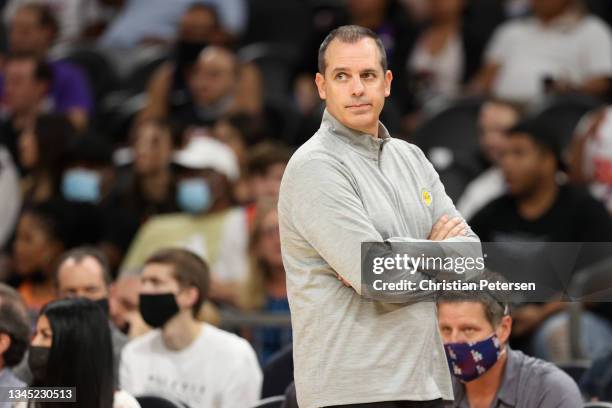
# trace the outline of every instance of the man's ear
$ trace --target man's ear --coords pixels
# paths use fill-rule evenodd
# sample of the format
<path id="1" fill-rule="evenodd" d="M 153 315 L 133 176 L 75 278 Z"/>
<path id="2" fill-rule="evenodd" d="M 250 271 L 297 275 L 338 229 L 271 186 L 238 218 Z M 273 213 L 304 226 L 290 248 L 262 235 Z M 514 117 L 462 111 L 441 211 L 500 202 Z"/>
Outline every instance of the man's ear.
<path id="1" fill-rule="evenodd" d="M 391 92 L 391 83 L 393 79 L 393 75 L 391 71 L 389 70 L 388 69 L 385 73 L 385 79 L 384 77 L 385 87 L 385 97 L 389 97 Z"/>
<path id="2" fill-rule="evenodd" d="M 496 331 L 497 336 L 502 344 L 507 344 L 508 340 L 510 336 L 512 324 L 512 317 L 508 315 L 502 317 L 501 321 Z"/>
<path id="3" fill-rule="evenodd" d="M 315 77 L 315 81 L 319 95 L 322 100 L 325 100 L 326 98 L 325 84 L 325 80 L 324 76 L 320 73 L 317 72 Z"/>
<path id="4" fill-rule="evenodd" d="M 193 308 L 197 302 L 198 294 L 198 289 L 192 286 L 189 286 L 182 289 L 179 295 L 177 300 L 180 308 Z"/>

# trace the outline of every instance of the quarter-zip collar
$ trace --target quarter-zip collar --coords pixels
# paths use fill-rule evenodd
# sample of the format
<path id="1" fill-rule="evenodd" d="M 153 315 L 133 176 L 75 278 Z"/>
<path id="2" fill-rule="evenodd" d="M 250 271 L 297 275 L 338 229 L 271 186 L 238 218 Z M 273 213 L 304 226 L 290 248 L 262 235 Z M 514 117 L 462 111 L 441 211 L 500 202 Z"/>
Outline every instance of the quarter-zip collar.
<path id="1" fill-rule="evenodd" d="M 347 127 L 340 122 L 326 109 L 324 112 L 321 126 L 326 129 L 329 134 L 337 137 L 352 147 L 354 150 L 363 155 L 374 160 L 378 160 L 383 145 L 391 138 L 385 126 L 379 121 L 378 136 L 376 139 L 373 135 L 357 131 Z"/>

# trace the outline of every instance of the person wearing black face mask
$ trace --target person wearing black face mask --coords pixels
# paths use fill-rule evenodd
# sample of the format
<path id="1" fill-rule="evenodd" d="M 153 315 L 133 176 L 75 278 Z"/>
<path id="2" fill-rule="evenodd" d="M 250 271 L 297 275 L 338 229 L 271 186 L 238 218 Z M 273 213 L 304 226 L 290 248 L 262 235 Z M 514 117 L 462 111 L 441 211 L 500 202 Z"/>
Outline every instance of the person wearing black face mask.
<path id="1" fill-rule="evenodd" d="M 255 403 L 259 398 L 262 376 L 255 352 L 246 340 L 195 319 L 207 295 L 209 284 L 209 273 L 207 264 L 195 254 L 183 249 L 172 248 L 158 250 L 146 261 L 141 277 L 140 299 L 139 306 L 144 321 L 155 329 L 130 341 L 123 350 L 120 369 L 120 386 L 134 395 L 155 393 L 165 395 L 193 407 L 221 406 L 226 407 L 248 406 Z"/>
<path id="2" fill-rule="evenodd" d="M 69 402 L 71 407 L 96 408 L 125 407 L 134 408 L 139 406 L 135 400 L 124 392 L 114 392 L 112 368 L 112 351 L 109 328 L 103 310 L 91 300 L 80 298 L 60 300 L 50 303 L 43 308 L 37 322 L 35 334 L 29 347 L 28 364 L 35 378 L 31 386 L 46 387 L 75 387 L 75 402 Z M 28 407 L 38 407 L 36 403 L 27 403 Z"/>
<path id="3" fill-rule="evenodd" d="M 102 252 L 92 247 L 78 247 L 63 254 L 58 264 L 55 281 L 59 299 L 80 297 L 90 299 L 99 305 L 108 318 L 109 314 L 109 293 L 112 280 L 107 259 Z M 113 323 L 109 321 L 113 351 L 114 373 L 115 384 L 118 384 L 118 369 L 121 352 L 128 339 Z"/>
<path id="4" fill-rule="evenodd" d="M 507 343 L 511 331 L 512 321 L 507 304 L 498 301 L 489 293 L 444 292 L 438 300 L 438 316 L 439 326 L 451 372 L 453 377 L 454 402 L 447 406 L 455 408 L 484 407 L 506 408 L 510 407 L 533 408 L 573 408 L 582 406 L 582 398 L 576 383 L 565 373 L 553 364 L 528 356 L 517 350 L 511 349 Z"/>

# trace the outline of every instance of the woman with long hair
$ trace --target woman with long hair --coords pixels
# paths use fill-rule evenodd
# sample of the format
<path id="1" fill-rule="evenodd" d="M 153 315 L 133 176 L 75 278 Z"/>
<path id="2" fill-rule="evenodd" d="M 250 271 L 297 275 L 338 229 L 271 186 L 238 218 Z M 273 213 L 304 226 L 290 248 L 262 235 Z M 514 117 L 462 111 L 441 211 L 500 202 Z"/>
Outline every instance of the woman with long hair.
<path id="1" fill-rule="evenodd" d="M 65 402 L 43 403 L 44 407 L 98 408 L 139 407 L 138 403 L 123 392 L 115 393 L 113 387 L 113 361 L 112 346 L 108 321 L 101 307 L 88 299 L 77 298 L 51 302 L 42 309 L 37 322 L 35 334 L 29 350 L 28 363 L 34 378 L 32 386 L 43 387 L 75 387 L 76 402 Z M 38 407 L 37 403 L 29 402 L 27 407 Z"/>
<path id="2" fill-rule="evenodd" d="M 250 267 L 249 274 L 243 289 L 240 303 L 243 309 L 250 311 L 256 311 L 270 313 L 280 313 L 289 314 L 289 308 L 286 290 L 286 278 L 281 253 L 277 211 L 275 202 L 264 204 L 257 209 L 251 231 L 249 247 L 250 257 Z M 250 337 L 254 347 L 257 352 L 261 362 L 264 363 L 273 354 L 292 342 L 292 336 L 291 327 L 285 328 L 261 328 L 253 330 Z"/>

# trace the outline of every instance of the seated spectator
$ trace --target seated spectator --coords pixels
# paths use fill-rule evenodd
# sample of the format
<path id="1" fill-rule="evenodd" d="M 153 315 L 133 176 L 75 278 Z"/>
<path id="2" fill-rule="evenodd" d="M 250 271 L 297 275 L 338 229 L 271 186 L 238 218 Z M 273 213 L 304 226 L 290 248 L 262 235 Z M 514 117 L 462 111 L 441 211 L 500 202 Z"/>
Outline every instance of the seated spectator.
<path id="1" fill-rule="evenodd" d="M 486 51 L 485 62 L 474 84 L 474 89 L 492 94 L 497 97 L 520 102 L 527 102 L 547 91 L 560 93 L 577 92 L 600 96 L 604 95 L 609 89 L 609 77 L 612 70 L 612 38 L 608 27 L 599 18 L 589 14 L 579 0 L 532 0 L 531 5 L 534 16 L 505 23 L 495 33 Z"/>
<path id="2" fill-rule="evenodd" d="M 501 155 L 500 164 L 508 190 L 506 194 L 488 204 L 477 213 L 470 222 L 472 228 L 482 241 L 594 242 L 611 241 L 612 228 L 609 217 L 602 204 L 594 199 L 587 193 L 557 182 L 557 173 L 562 165 L 560 143 L 556 135 L 551 132 L 541 120 L 533 119 L 520 123 L 507 132 L 507 146 Z"/>
<path id="3" fill-rule="evenodd" d="M 519 112 L 516 106 L 502 101 L 491 100 L 484 103 L 481 107 L 478 120 L 479 132 L 479 143 L 485 166 L 491 166 L 469 183 L 457 203 L 457 207 L 465 219 L 469 219 L 486 204 L 502 195 L 505 191 L 504 178 L 499 165 L 500 157 L 507 143 L 505 132 L 515 125 L 519 119 Z"/>
<path id="4" fill-rule="evenodd" d="M 28 359 L 29 366 L 34 378 L 33 386 L 44 387 L 75 387 L 76 397 L 75 402 L 69 402 L 70 406 L 81 408 L 105 407 L 122 408 L 139 408 L 137 401 L 124 391 L 113 391 L 113 377 L 111 337 L 106 317 L 100 307 L 88 299 L 67 299 L 53 302 L 43 308 L 37 322 L 35 335 L 31 342 Z M 16 408 L 33 406 L 29 403 L 19 403 Z"/>
<path id="5" fill-rule="evenodd" d="M 133 157 L 133 161 L 131 165 L 117 181 L 109 199 L 114 205 L 130 211 L 135 219 L 141 224 L 155 215 L 179 211 L 176 202 L 176 185 L 175 176 L 171 167 L 174 141 L 172 126 L 168 122 L 161 120 L 150 120 L 139 123 L 133 130 L 131 137 L 131 149 Z"/>
<path id="6" fill-rule="evenodd" d="M 612 401 L 612 352 L 609 352 L 608 354 L 593 361 L 591 366 L 581 379 L 579 385 L 588 400 L 595 401 Z"/>
<path id="7" fill-rule="evenodd" d="M 59 299 L 78 297 L 86 298 L 99 304 L 107 316 L 109 316 L 109 293 L 112 280 L 108 262 L 104 254 L 100 251 L 91 247 L 77 247 L 63 254 L 58 264 L 55 280 Z M 115 384 L 118 384 L 118 370 L 121 351 L 127 342 L 127 337 L 113 324 L 109 322 L 114 360 L 114 372 Z"/>
<path id="8" fill-rule="evenodd" d="M 37 313 L 43 305 L 55 299 L 56 295 L 53 279 L 56 263 L 67 246 L 67 227 L 65 210 L 60 203 L 54 201 L 38 204 L 23 211 L 18 221 L 15 240 L 13 246 L 13 269 L 16 274 L 13 278 L 11 283 L 17 287 L 29 310 Z"/>
<path id="9" fill-rule="evenodd" d="M 140 275 L 125 273 L 117 278 L 111 287 L 109 299 L 109 308 L 110 318 L 114 325 L 127 335 L 128 339 L 133 339 L 149 331 L 149 328 L 143 320 L 139 312 L 139 298 L 138 294 L 140 290 Z"/>
<path id="10" fill-rule="evenodd" d="M 25 305 L 17 292 L 12 288 L 0 282 L 0 387 L 24 387 L 26 384 L 17 378 L 11 370 L 21 362 L 27 349 L 30 335 L 30 325 Z M 10 403 L 0 402 L 0 408 L 10 408 Z"/>
<path id="11" fill-rule="evenodd" d="M 18 144 L 19 135 L 23 130 L 33 127 L 39 114 L 45 112 L 46 98 L 52 79 L 52 71 L 47 63 L 27 54 L 15 54 L 8 57 L 4 65 L 4 75 L 6 79 L 6 84 L 2 98 L 2 121 L 0 125 L 0 141 L 11 153 L 14 162 L 19 163 Z"/>
<path id="12" fill-rule="evenodd" d="M 179 249 L 166 249 L 157 252 L 147 259 L 141 278 L 140 311 L 145 321 L 156 329 L 128 343 L 122 353 L 120 373 L 120 384 L 127 391 L 135 395 L 150 393 L 165 395 L 194 407 L 214 406 L 235 407 L 249 406 L 259 399 L 262 376 L 255 354 L 247 341 L 213 326 L 197 321 L 195 317 L 207 296 L 209 284 L 208 266 L 199 257 L 188 251 Z"/>
<path id="13" fill-rule="evenodd" d="M 104 251 L 113 270 L 117 267 L 139 226 L 139 221 L 129 210 L 115 205 L 110 194 L 116 179 L 116 175 L 112 160 L 112 148 L 109 142 L 101 136 L 91 134 L 74 139 L 67 149 L 61 184 L 61 191 L 66 204 L 70 209 L 70 217 L 73 222 L 81 225 L 81 237 L 80 242 L 95 245 Z"/>
<path id="14" fill-rule="evenodd" d="M 453 378 L 454 402 L 448 404 L 449 407 L 491 407 L 512 406 L 524 408 L 552 407 L 559 408 L 574 408 L 582 406 L 582 397 L 576 384 L 567 374 L 552 364 L 526 355 L 519 351 L 511 349 L 508 342 L 511 332 L 512 320 L 508 312 L 508 305 L 497 301 L 490 293 L 444 292 L 438 301 L 438 315 L 439 327 Z"/>
<path id="15" fill-rule="evenodd" d="M 434 0 L 429 2 L 429 10 L 430 24 L 419 36 L 408 62 L 408 68 L 415 83 L 419 105 L 423 105 L 429 101 L 442 99 L 446 100 L 460 94 L 462 86 L 475 72 L 480 62 L 479 47 L 475 44 L 470 43 L 471 39 L 467 34 L 463 25 L 463 16 L 466 5 L 466 0 Z"/>
<path id="16" fill-rule="evenodd" d="M 62 44 L 77 42 L 92 33 L 98 30 L 100 25 L 106 24 L 113 15 L 113 8 L 108 5 L 111 1 L 99 0 L 35 0 L 38 2 L 46 5 L 51 9 L 58 20 L 59 29 L 57 43 Z M 31 0 L 11 0 L 6 2 L 3 12 L 4 21 L 9 23 L 16 11 L 24 5 L 33 1 Z"/>
<path id="17" fill-rule="evenodd" d="M 44 114 L 37 117 L 33 128 L 28 127 L 19 135 L 19 152 L 20 164 L 27 173 L 22 179 L 21 184 L 24 205 L 43 202 L 58 196 L 60 189 L 60 183 L 64 154 L 67 147 L 76 136 L 74 128 L 68 119 L 60 115 L 48 115 Z"/>
<path id="18" fill-rule="evenodd" d="M 169 112 L 172 119 L 187 125 L 202 127 L 212 127 L 217 120 L 231 113 L 241 112 L 258 113 L 259 108 L 260 93 L 251 89 L 245 91 L 245 87 L 258 85 L 244 76 L 253 74 L 240 64 L 235 54 L 230 50 L 216 46 L 209 46 L 202 51 L 186 76 L 187 96 L 182 103 L 175 104 L 173 110 Z M 258 106 L 252 107 L 253 102 Z"/>
<path id="19" fill-rule="evenodd" d="M 247 208 L 250 225 L 259 204 L 271 201 L 277 202 L 281 180 L 286 166 L 292 154 L 289 149 L 280 145 L 264 142 L 253 147 L 249 153 L 247 161 L 246 176 L 249 192 L 249 198 L 250 204 Z"/>
<path id="20" fill-rule="evenodd" d="M 0 189 L 3 197 L 0 201 L 0 252 L 4 248 L 13 233 L 21 205 L 21 199 L 18 170 L 15 165 L 8 150 L 4 146 L 0 145 Z M 0 281 L 2 275 L 0 272 Z"/>
<path id="21" fill-rule="evenodd" d="M 161 118 L 167 117 L 169 113 L 182 104 L 189 98 L 189 91 L 187 81 L 189 71 L 197 60 L 202 50 L 209 45 L 214 44 L 219 24 L 216 10 L 207 5 L 197 3 L 192 5 L 184 12 L 179 23 L 177 40 L 175 44 L 171 61 L 163 63 L 153 74 L 147 88 L 148 95 L 146 105 L 140 115 L 140 119 Z"/>
<path id="22" fill-rule="evenodd" d="M 194 137 L 184 149 L 177 152 L 175 156 L 175 163 L 179 166 L 177 188 L 177 202 L 183 213 L 155 216 L 140 228 L 121 266 L 122 271 L 140 269 L 147 258 L 158 249 L 168 246 L 176 246 L 188 248 L 210 262 L 212 273 L 211 299 L 235 303 L 239 284 L 245 279 L 247 272 L 247 224 L 246 211 L 239 207 L 232 207 L 232 186 L 239 176 L 239 168 L 235 157 L 229 148 L 216 140 L 206 137 Z"/>
<path id="23" fill-rule="evenodd" d="M 184 12 L 193 4 L 195 0 L 176 0 L 170 3 L 164 0 L 126 0 L 125 4 L 119 13 L 114 19 L 98 42 L 104 47 L 113 48 L 131 48 L 141 45 L 152 44 L 168 44 L 176 37 L 177 27 Z M 197 0 L 198 3 L 206 4 L 211 8 L 215 9 L 219 16 L 222 39 L 226 42 L 231 41 L 242 32 L 246 24 L 246 2 L 242 0 Z"/>
<path id="24" fill-rule="evenodd" d="M 612 214 L 612 106 L 589 113 L 581 120 L 576 129 L 570 152 L 569 175 L 572 182 L 582 185 L 586 185 L 594 196 L 605 204 L 608 212 Z"/>
<path id="25" fill-rule="evenodd" d="M 76 128 L 83 129 L 87 125 L 88 119 L 93 107 L 92 94 L 87 79 L 82 71 L 71 63 L 49 59 L 48 53 L 56 38 L 58 31 L 58 24 L 50 8 L 46 5 L 35 3 L 28 3 L 17 9 L 9 24 L 9 50 L 13 53 L 29 53 L 42 60 L 48 60 L 52 73 L 52 79 L 49 91 L 49 109 L 54 112 L 66 114 Z M 0 96 L 4 97 L 3 87 L 5 83 L 10 84 L 9 78 L 1 77 L 0 82 Z"/>
<path id="26" fill-rule="evenodd" d="M 265 206 L 260 206 L 252 227 L 250 238 L 250 268 L 248 277 L 242 291 L 241 306 L 246 310 L 289 315 L 289 306 L 286 289 L 286 278 L 281 253 L 276 200 Z M 254 346 L 261 363 L 265 364 L 271 356 L 285 346 L 291 344 L 292 336 L 291 326 L 275 328 L 257 328 L 250 331 L 251 342 Z"/>

